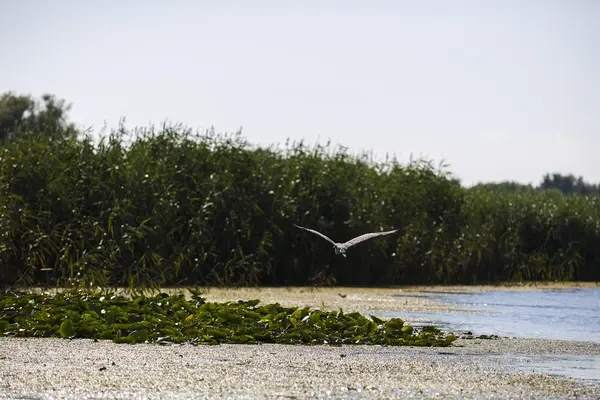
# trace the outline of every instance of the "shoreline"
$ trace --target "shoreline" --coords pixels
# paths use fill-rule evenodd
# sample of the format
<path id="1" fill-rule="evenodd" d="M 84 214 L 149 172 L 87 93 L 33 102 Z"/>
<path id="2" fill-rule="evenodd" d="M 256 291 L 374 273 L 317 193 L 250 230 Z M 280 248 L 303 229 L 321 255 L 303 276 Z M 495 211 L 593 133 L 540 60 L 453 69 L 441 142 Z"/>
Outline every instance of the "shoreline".
<path id="1" fill-rule="evenodd" d="M 509 399 L 514 398 L 600 398 L 600 380 L 581 380 L 553 370 L 550 366 L 562 363 L 588 363 L 592 369 L 600 363 L 600 344 L 568 341 L 506 338 L 494 339 L 458 339 L 451 347 L 398 347 L 369 345 L 315 346 L 263 344 L 257 345 L 226 345 L 210 346 L 138 344 L 130 345 L 84 339 L 30 338 L 0 338 L 0 399 L 27 398 L 264 398 L 446 398 L 450 399 L 479 398 Z M 342 308 L 346 312 L 358 311 L 366 315 L 380 311 L 451 312 L 450 305 L 421 295 L 492 290 L 522 290 L 520 286 L 500 287 L 488 286 L 428 286 L 388 288 L 319 288 L 301 287 L 267 288 L 201 288 L 207 301 L 230 301 L 259 299 L 264 303 L 332 309 Z M 524 290 L 558 290 L 579 287 L 600 287 L 596 285 L 555 284 L 539 286 L 526 286 Z M 186 293 L 185 288 L 167 288 L 160 291 Z"/>
<path id="2" fill-rule="evenodd" d="M 595 399 L 600 397 L 600 383 L 585 381 L 544 373 L 539 361 L 556 360 L 556 355 L 574 357 L 593 356 L 600 360 L 600 346 L 587 343 L 522 339 L 476 340 L 458 340 L 457 345 L 446 348 L 396 347 L 365 345 L 323 346 L 277 345 L 273 344 L 200 346 L 184 345 L 164 346 L 144 344 L 124 345 L 86 339 L 30 338 L 0 338 L 0 399 L 60 398 L 65 399 L 88 398 L 147 398 L 151 399 L 228 398 L 430 398 L 460 399 L 479 398 L 505 399 L 520 398 L 540 399 L 555 398 Z"/>
<path id="3" fill-rule="evenodd" d="M 209 302 L 220 302 L 259 299 L 261 304 L 278 303 L 284 306 L 308 306 L 312 308 L 330 310 L 342 309 L 346 312 L 359 312 L 367 316 L 371 313 L 388 312 L 431 313 L 450 313 L 481 314 L 490 312 L 462 309 L 456 304 L 449 304 L 430 297 L 436 293 L 446 295 L 494 291 L 543 291 L 568 290 L 584 288 L 600 288 L 600 283 L 590 282 L 527 282 L 514 284 L 504 283 L 493 285 L 419 285 L 384 287 L 351 287 L 345 286 L 323 287 L 296 286 L 244 287 L 196 287 Z M 183 294 L 189 299 L 190 295 L 186 286 L 161 288 L 156 291 L 171 294 Z M 20 287 L 14 289 L 29 292 L 39 292 L 43 291 L 52 293 L 65 290 L 65 288 Z M 129 288 L 115 287 L 116 294 L 131 295 Z"/>
<path id="4" fill-rule="evenodd" d="M 488 311 L 469 310 L 456 304 L 450 304 L 431 297 L 436 294 L 446 295 L 495 291 L 554 291 L 590 288 L 600 288 L 600 284 L 575 282 L 577 283 L 554 283 L 546 285 L 532 285 L 522 286 L 518 285 L 504 286 L 479 285 L 473 286 L 426 285 L 382 288 L 360 287 L 286 287 L 234 288 L 199 288 L 202 292 L 207 301 L 218 302 L 256 299 L 260 299 L 263 304 L 277 302 L 284 306 L 308 306 L 312 308 L 335 310 L 341 308 L 346 312 L 359 312 L 367 316 L 371 313 L 388 312 L 430 313 L 484 314 Z M 187 290 L 180 288 L 170 288 L 163 291 L 186 294 Z"/>

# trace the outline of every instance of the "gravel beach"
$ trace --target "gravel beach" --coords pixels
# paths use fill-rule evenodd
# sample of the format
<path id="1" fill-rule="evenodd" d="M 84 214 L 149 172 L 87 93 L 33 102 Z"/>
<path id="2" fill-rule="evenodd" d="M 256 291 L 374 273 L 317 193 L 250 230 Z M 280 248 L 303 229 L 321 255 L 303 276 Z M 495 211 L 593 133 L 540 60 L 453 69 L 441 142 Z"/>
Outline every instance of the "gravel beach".
<path id="1" fill-rule="evenodd" d="M 21 399 L 56 398 L 64 399 L 137 398 L 157 399 L 212 398 L 393 398 L 511 399 L 524 398 L 544 399 L 555 398 L 600 399 L 600 384 L 598 380 L 580 380 L 560 375 L 552 375 L 538 366 L 540 361 L 566 356 L 600 356 L 600 345 L 591 343 L 521 339 L 458 339 L 452 347 L 440 348 L 362 346 L 227 345 L 211 346 L 173 345 L 118 345 L 109 341 L 0 338 L 0 399 Z M 212 289 L 205 291 L 208 301 L 221 301 L 258 298 L 265 302 L 278 302 L 283 305 L 308 305 L 312 307 L 364 312 L 405 310 L 443 312 L 445 305 L 420 297 L 389 296 L 390 294 L 436 290 L 450 291 L 483 290 L 487 288 L 426 288 L 370 289 L 348 288 L 314 289 L 302 288 L 240 289 Z"/>

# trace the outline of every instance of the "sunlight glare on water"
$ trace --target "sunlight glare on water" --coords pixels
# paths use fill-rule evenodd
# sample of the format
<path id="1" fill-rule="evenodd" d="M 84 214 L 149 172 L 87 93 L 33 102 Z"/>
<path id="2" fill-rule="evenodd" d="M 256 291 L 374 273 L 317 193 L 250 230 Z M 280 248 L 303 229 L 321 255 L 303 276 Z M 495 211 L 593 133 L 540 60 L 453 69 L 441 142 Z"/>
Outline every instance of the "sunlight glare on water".
<path id="1" fill-rule="evenodd" d="M 441 326 L 451 331 L 471 331 L 475 335 L 494 335 L 512 337 L 582 341 L 600 343 L 600 288 L 584 288 L 586 289 L 509 291 L 502 290 L 483 292 L 463 293 L 456 295 L 445 293 L 433 293 L 427 297 L 456 305 L 456 309 L 483 311 L 488 313 L 481 314 L 407 313 L 385 313 L 381 315 L 400 317 L 409 320 L 416 319 Z"/>
<path id="2" fill-rule="evenodd" d="M 399 317 L 416 326 L 423 324 L 434 324 L 445 330 L 458 333 L 469 331 L 475 336 L 484 335 L 497 335 L 503 337 L 509 337 L 564 340 L 600 343 L 600 288 L 585 288 L 585 289 L 522 291 L 503 290 L 484 292 L 463 292 L 459 293 L 432 291 L 430 295 L 419 294 L 418 297 L 428 297 L 455 305 L 452 309 L 459 312 L 461 309 L 487 312 L 483 314 L 449 313 L 379 313 L 383 316 Z M 528 371 L 556 374 L 581 380 L 595 385 L 600 383 L 600 355 L 581 355 L 559 354 L 531 355 L 503 354 L 498 356 L 510 361 L 516 368 Z"/>

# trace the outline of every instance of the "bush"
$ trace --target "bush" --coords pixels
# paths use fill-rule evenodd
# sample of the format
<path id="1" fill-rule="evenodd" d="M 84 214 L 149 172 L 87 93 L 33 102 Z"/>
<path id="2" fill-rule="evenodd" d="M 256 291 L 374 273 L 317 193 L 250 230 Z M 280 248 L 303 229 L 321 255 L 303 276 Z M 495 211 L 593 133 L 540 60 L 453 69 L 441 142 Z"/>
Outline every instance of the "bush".
<path id="1" fill-rule="evenodd" d="M 59 284 L 144 286 L 195 285 L 294 285 L 317 284 L 372 285 L 419 283 L 467 283 L 526 279 L 595 280 L 599 278 L 600 209 L 598 197 L 564 196 L 560 193 L 528 191 L 514 192 L 463 188 L 447 174 L 422 161 L 401 165 L 396 162 L 374 163 L 366 156 L 350 156 L 340 148 L 287 143 L 284 149 L 254 148 L 239 135 L 195 134 L 181 126 L 165 126 L 159 130 L 149 129 L 130 132 L 123 128 L 96 143 L 89 136 L 81 138 L 43 134 L 19 136 L 1 148 L 0 180 L 0 280 L 5 283 L 40 284 L 44 267 Z M 292 225 L 311 227 L 341 242 L 365 232 L 398 228 L 400 232 L 350 248 L 348 258 L 336 257 L 329 243 Z"/>

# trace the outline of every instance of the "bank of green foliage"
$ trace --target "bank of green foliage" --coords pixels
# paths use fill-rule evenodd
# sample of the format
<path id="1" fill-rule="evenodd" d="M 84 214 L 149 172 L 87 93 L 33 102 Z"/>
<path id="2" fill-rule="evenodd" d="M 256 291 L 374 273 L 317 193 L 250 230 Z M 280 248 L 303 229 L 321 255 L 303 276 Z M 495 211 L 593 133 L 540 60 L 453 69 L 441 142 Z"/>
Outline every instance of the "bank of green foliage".
<path id="1" fill-rule="evenodd" d="M 446 173 L 422 161 L 404 165 L 392 162 L 374 164 L 366 157 L 349 155 L 340 148 L 290 144 L 281 149 L 254 148 L 238 135 L 195 135 L 178 125 L 154 131 L 116 132 L 96 143 L 89 138 L 38 134 L 25 135 L 4 143 L 0 150 L 0 283 L 40 284 L 47 276 L 57 284 L 149 286 L 184 285 L 304 285 L 308 284 L 385 285 L 420 283 L 470 283 L 513 280 L 598 280 L 600 276 L 600 197 L 567 196 L 555 191 L 502 191 L 462 187 Z M 297 228 L 293 224 L 314 228 L 341 242 L 365 232 L 398 228 L 397 234 L 364 242 L 350 249 L 347 258 L 335 256 L 330 243 Z"/>
<path id="2" fill-rule="evenodd" d="M 161 293 L 151 296 L 143 294 L 134 298 L 109 292 L 71 290 L 52 295 L 47 293 L 0 292 L 0 334 L 4 336 L 82 338 L 102 339 L 131 344 L 148 342 L 162 344 L 182 343 L 199 344 L 243 343 L 248 344 L 265 343 L 329 345 L 360 344 L 427 346 L 449 346 L 457 337 L 453 335 L 446 335 L 433 325 L 417 328 L 407 325 L 399 318 L 383 320 L 373 316 L 369 319 L 357 312 L 349 313 L 297 307 L 283 307 L 277 303 L 262 305 L 256 300 L 221 303 L 207 302 L 200 292 L 190 289 L 191 297 Z"/>

